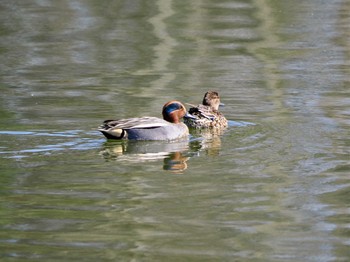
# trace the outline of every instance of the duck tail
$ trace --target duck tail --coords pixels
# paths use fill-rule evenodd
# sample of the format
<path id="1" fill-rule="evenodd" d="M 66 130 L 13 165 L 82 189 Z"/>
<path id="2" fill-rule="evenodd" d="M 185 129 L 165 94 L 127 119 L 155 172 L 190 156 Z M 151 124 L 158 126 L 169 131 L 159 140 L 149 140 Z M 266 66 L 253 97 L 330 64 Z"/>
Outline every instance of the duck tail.
<path id="1" fill-rule="evenodd" d="M 109 129 L 111 130 L 100 129 L 99 127 L 98 131 L 99 131 L 108 139 L 121 139 L 126 138 L 127 134 L 125 130 L 123 129 Z"/>
<path id="2" fill-rule="evenodd" d="M 105 120 L 102 125 L 98 127 L 98 131 L 99 131 L 108 139 L 122 139 L 127 137 L 127 133 L 124 129 L 113 126 L 113 124 L 114 120 Z"/>

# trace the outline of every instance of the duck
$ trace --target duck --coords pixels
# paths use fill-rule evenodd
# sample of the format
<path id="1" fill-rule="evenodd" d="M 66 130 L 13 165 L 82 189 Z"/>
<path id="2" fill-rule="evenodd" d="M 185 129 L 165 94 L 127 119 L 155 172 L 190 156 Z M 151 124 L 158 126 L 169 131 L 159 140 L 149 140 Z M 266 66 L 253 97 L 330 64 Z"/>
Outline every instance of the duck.
<path id="1" fill-rule="evenodd" d="M 173 140 L 183 138 L 189 136 L 189 129 L 181 120 L 187 113 L 185 106 L 180 101 L 173 100 L 164 104 L 162 111 L 163 119 L 156 117 L 149 117 L 149 116 L 115 120 L 105 120 L 97 129 L 108 139 L 112 139 L 145 140 Z"/>
<path id="2" fill-rule="evenodd" d="M 199 129 L 210 128 L 219 129 L 224 128 L 228 126 L 228 122 L 224 115 L 219 111 L 219 106 L 224 104 L 220 103 L 220 98 L 218 92 L 214 91 L 209 91 L 205 93 L 203 99 L 202 104 L 197 105 L 197 106 L 189 104 L 191 107 L 187 113 L 184 118 L 184 122 L 188 127 L 193 128 Z"/>

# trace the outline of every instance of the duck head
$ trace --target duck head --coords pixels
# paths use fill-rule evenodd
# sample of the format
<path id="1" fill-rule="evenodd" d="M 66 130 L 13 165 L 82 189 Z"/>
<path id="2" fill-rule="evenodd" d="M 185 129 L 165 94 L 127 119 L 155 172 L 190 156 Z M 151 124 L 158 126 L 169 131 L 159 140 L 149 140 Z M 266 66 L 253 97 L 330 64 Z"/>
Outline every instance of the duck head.
<path id="1" fill-rule="evenodd" d="M 184 117 L 186 114 L 186 109 L 184 105 L 181 102 L 173 100 L 168 102 L 163 106 L 162 115 L 163 115 L 163 119 L 169 122 L 174 123 L 176 124 L 180 122 L 180 119 Z"/>
<path id="2" fill-rule="evenodd" d="M 209 91 L 205 93 L 202 104 L 210 107 L 215 110 L 218 110 L 219 106 L 222 105 L 224 105 L 220 102 L 220 98 L 218 93 L 214 91 Z"/>

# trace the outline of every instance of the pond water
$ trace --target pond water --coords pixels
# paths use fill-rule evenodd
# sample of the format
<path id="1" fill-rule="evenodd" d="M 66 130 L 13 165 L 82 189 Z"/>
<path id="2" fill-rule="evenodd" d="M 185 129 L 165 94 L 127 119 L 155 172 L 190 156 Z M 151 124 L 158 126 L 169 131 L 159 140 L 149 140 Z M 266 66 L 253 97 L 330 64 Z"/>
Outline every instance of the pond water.
<path id="1" fill-rule="evenodd" d="M 348 261 L 350 257 L 350 149 L 350 3 L 346 0 L 307 0 L 299 1 L 255 0 L 183 1 L 168 0 L 140 1 L 90 1 L 3 0 L 0 4 L 0 161 L 1 165 L 0 186 L 0 261 Z M 218 91 L 225 106 L 221 110 L 230 121 L 230 127 L 218 133 L 192 131 L 189 140 L 168 142 L 107 141 L 95 128 L 104 120 L 148 115 L 160 117 L 162 104 L 174 98 L 185 103 L 199 103 L 207 90 Z"/>

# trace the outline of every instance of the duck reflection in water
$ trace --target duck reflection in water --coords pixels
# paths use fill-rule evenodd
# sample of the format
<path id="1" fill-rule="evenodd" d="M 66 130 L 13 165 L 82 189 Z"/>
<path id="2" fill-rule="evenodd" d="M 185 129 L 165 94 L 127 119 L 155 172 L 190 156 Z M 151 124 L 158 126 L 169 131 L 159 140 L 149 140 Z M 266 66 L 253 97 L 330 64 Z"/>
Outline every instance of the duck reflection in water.
<path id="1" fill-rule="evenodd" d="M 164 158 L 164 162 L 163 169 L 166 170 L 170 171 L 174 173 L 183 173 L 181 172 L 187 169 L 187 160 L 189 160 L 189 157 L 184 156 L 181 152 L 172 152 L 174 153 L 170 153 L 170 154 L 168 157 Z"/>
<path id="2" fill-rule="evenodd" d="M 221 137 L 222 135 L 225 131 L 225 129 L 193 129 L 195 130 L 191 130 L 191 135 L 192 133 L 193 138 L 190 144 L 191 150 L 195 150 L 198 152 L 205 152 L 206 155 L 211 156 L 218 156 L 221 150 Z"/>
<path id="3" fill-rule="evenodd" d="M 137 163 L 154 162 L 163 160 L 163 169 L 175 173 L 181 173 L 187 169 L 187 162 L 189 159 L 189 141 L 183 141 L 170 142 L 166 141 L 136 141 L 120 140 L 118 141 L 111 141 L 105 142 L 103 148 L 99 153 L 108 161 L 112 161 L 110 160 L 121 162 Z"/>

